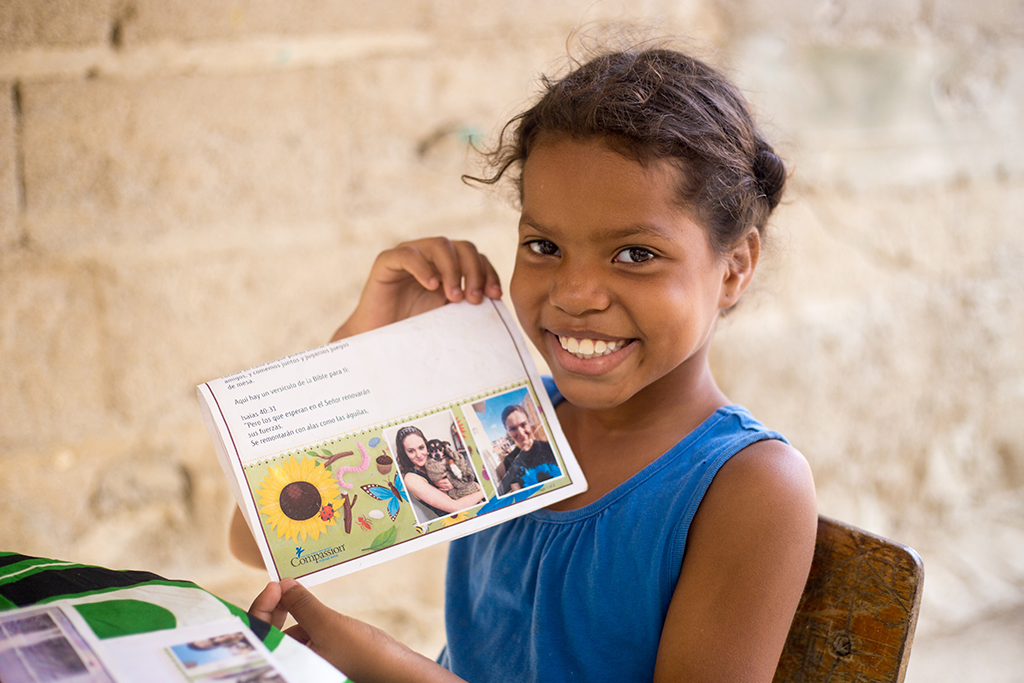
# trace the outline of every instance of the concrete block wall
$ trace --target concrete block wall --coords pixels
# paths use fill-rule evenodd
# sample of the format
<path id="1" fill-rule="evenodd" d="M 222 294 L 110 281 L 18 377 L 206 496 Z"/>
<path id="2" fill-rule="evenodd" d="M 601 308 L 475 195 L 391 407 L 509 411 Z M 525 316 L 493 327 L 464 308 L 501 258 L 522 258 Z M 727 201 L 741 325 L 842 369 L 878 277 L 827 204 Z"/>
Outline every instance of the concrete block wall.
<path id="1" fill-rule="evenodd" d="M 195 384 L 324 342 L 349 312 L 375 253 L 403 239 L 438 233 L 476 240 L 508 280 L 516 214 L 501 195 L 464 186 L 459 175 L 477 168 L 467 140 L 484 141 L 531 96 L 539 73 L 561 66 L 569 30 L 587 21 L 637 19 L 689 37 L 742 83 L 793 169 L 791 191 L 775 222 L 775 245 L 750 299 L 720 327 L 713 360 L 723 388 L 804 450 L 815 472 L 822 511 L 906 542 L 921 550 L 929 570 L 921 635 L 948 633 L 985 616 L 1024 606 L 1024 295 L 1022 216 L 1024 192 L 1024 6 L 1018 0 L 900 2 L 659 0 L 636 2 L 425 0 L 329 3 L 252 0 L 207 4 L 145 0 L 6 0 L 0 3 L 0 410 L 0 548 L 188 577 L 243 605 L 261 588 L 265 574 L 239 566 L 225 551 L 225 534 L 232 503 L 195 404 Z M 379 624 L 430 655 L 440 646 L 443 547 L 333 582 L 320 590 L 335 606 Z"/>
<path id="2" fill-rule="evenodd" d="M 1024 281 L 1017 266 L 1024 254 L 1020 212 L 1024 205 L 1023 65 L 1024 8 L 1017 2 L 918 4 L 795 3 L 760 14 L 751 2 L 733 55 L 741 78 L 780 129 L 794 164 L 793 191 L 776 221 L 782 244 L 762 294 L 720 329 L 716 351 L 722 383 L 794 439 L 813 462 L 822 511 L 913 544 L 925 556 L 928 573 L 922 634 L 949 632 L 972 619 L 1020 608 L 1024 573 L 1024 518 L 1021 474 L 1024 452 L 1024 394 L 1021 390 Z"/>

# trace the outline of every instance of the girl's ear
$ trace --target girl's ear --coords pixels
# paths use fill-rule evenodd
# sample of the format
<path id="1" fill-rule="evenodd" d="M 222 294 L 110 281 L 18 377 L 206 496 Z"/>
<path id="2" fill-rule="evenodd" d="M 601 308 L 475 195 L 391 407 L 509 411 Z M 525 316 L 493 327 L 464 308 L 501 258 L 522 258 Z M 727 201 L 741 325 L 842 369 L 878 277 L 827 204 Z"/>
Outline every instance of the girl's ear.
<path id="1" fill-rule="evenodd" d="M 720 310 L 728 309 L 736 304 L 751 281 L 757 265 L 760 251 L 760 234 L 756 228 L 751 228 L 743 239 L 726 257 L 727 268 L 723 281 L 720 299 Z"/>

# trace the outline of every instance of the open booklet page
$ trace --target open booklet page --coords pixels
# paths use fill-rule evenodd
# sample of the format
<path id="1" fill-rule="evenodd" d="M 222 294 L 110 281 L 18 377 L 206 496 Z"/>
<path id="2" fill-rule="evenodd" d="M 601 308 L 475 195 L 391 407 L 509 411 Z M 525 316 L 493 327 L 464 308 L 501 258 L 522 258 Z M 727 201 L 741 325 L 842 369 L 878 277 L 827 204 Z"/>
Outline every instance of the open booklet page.
<path id="1" fill-rule="evenodd" d="M 290 670 L 279 661 L 241 620 L 234 617 L 178 628 L 146 623 L 147 612 L 139 610 L 139 602 L 105 616 L 95 610 L 83 611 L 91 605 L 75 605 L 63 602 L 0 612 L 0 681 L 7 683 L 235 683 L 304 683 L 312 674 L 318 680 L 340 683 L 349 679 L 318 658 L 308 656 Z M 130 632 L 126 635 L 110 633 L 111 629 Z M 132 633 L 152 626 L 156 630 Z"/>
<path id="2" fill-rule="evenodd" d="M 199 386 L 200 404 L 223 466 L 273 579 L 293 577 L 311 585 L 527 513 L 586 490 L 586 482 L 557 422 L 554 410 L 514 321 L 502 303 L 489 300 L 481 305 L 451 304 L 395 324 L 246 370 Z"/>

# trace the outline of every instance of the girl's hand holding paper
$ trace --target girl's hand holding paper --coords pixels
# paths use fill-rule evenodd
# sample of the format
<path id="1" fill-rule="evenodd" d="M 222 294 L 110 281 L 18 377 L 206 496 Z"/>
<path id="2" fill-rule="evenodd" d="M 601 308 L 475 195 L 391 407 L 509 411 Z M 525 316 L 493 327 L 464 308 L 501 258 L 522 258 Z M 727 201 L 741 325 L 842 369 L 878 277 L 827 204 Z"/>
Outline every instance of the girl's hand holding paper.
<path id="1" fill-rule="evenodd" d="M 334 341 L 384 326 L 436 308 L 450 302 L 468 301 L 475 304 L 487 297 L 498 299 L 502 293 L 498 276 L 490 262 L 471 242 L 432 237 L 403 243 L 380 254 L 374 262 L 355 311 L 332 337 Z"/>

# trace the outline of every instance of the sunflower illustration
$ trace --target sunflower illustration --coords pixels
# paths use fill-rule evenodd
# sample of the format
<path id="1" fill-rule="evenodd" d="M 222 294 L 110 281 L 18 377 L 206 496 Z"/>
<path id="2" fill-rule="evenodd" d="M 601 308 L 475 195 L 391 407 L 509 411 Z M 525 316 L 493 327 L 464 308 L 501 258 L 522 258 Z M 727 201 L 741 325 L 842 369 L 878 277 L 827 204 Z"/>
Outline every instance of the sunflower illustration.
<path id="1" fill-rule="evenodd" d="M 333 512 L 338 505 L 339 490 L 334 478 L 326 468 L 317 466 L 312 459 L 304 458 L 300 461 L 293 457 L 276 467 L 270 467 L 257 492 L 260 497 L 260 512 L 266 515 L 267 522 L 277 533 L 279 538 L 288 538 L 298 542 L 308 537 L 314 541 L 326 531 L 326 527 L 336 525 L 336 519 Z"/>

